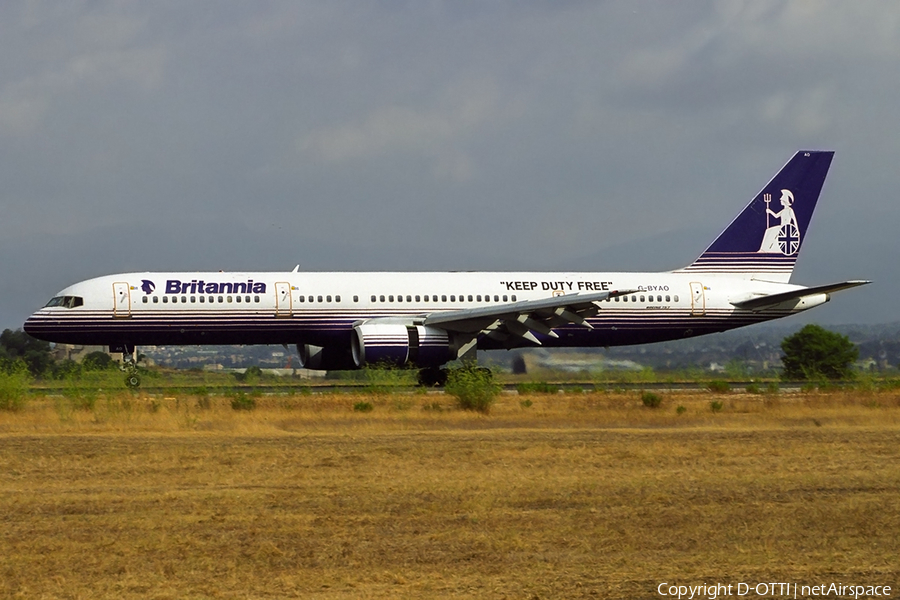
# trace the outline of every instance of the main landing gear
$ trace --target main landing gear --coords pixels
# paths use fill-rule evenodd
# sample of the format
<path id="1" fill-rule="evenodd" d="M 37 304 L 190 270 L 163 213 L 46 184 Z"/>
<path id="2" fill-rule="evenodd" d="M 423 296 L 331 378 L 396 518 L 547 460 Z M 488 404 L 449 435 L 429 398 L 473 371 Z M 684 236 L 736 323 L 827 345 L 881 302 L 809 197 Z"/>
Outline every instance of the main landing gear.
<path id="1" fill-rule="evenodd" d="M 124 381 L 127 388 L 135 389 L 139 387 L 141 383 L 141 379 L 138 373 L 137 356 L 136 347 L 132 344 L 122 344 L 120 345 L 110 345 L 110 352 L 121 352 L 123 361 L 120 369 L 126 373 Z"/>
<path id="2" fill-rule="evenodd" d="M 423 387 L 442 387 L 446 384 L 448 376 L 448 370 L 445 368 L 429 367 L 431 368 L 424 368 L 419 370 L 418 375 L 418 384 Z"/>

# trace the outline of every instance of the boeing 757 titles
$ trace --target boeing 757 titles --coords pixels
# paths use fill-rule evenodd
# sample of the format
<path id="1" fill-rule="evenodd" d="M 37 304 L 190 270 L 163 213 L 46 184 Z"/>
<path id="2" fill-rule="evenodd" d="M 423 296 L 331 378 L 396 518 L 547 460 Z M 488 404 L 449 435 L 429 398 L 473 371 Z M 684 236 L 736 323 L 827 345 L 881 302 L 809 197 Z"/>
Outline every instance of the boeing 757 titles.
<path id="1" fill-rule="evenodd" d="M 439 368 L 453 359 L 473 357 L 476 349 L 507 349 L 534 346 L 559 347 L 594 347 L 649 343 L 714 333 L 795 314 L 830 301 L 830 293 L 869 283 L 859 280 L 807 287 L 789 283 L 832 158 L 831 151 L 798 151 L 694 262 L 676 271 L 651 273 L 607 272 L 598 273 L 494 272 L 409 273 L 393 272 L 293 272 L 211 273 L 159 272 L 115 274 L 83 281 L 63 289 L 24 323 L 25 332 L 39 339 L 60 343 L 108 346 L 111 352 L 122 352 L 129 386 L 139 385 L 135 362 L 138 345 L 257 344 L 296 344 L 303 368 L 331 370 L 354 369 L 378 362 L 419 368 L 422 382 L 438 383 L 445 372 Z"/>

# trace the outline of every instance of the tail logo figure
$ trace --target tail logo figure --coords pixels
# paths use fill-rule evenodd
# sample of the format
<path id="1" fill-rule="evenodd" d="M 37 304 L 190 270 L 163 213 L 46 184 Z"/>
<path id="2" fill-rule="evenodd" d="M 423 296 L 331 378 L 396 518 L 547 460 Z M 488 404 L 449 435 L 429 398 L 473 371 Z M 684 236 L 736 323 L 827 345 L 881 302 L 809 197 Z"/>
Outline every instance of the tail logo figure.
<path id="1" fill-rule="evenodd" d="M 800 233 L 795 214 L 792 207 L 794 196 L 790 190 L 782 188 L 780 202 L 783 208 L 780 212 L 775 212 L 769 208 L 771 201 L 771 194 L 765 194 L 767 227 L 758 253 L 780 253 L 786 256 L 791 256 L 798 252 L 800 245 Z M 777 220 L 773 225 L 770 219 L 770 216 Z"/>
<path id="2" fill-rule="evenodd" d="M 141 289 L 144 293 L 148 295 L 152 293 L 155 289 L 155 285 L 152 281 L 144 279 L 142 282 Z"/>

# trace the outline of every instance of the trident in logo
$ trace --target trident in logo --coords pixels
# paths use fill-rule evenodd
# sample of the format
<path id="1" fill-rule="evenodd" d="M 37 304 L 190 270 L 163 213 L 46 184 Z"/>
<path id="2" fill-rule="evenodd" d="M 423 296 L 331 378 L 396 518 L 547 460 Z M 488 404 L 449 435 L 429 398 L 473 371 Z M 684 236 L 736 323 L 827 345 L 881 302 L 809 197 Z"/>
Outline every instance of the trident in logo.
<path id="1" fill-rule="evenodd" d="M 780 200 L 783 207 L 781 211 L 777 213 L 771 210 L 770 205 L 772 197 L 770 193 L 764 194 L 763 199 L 766 205 L 767 226 L 759 252 L 768 253 L 780 253 L 787 256 L 795 254 L 799 250 L 800 242 L 800 234 L 795 214 L 791 206 L 794 200 L 793 192 L 783 188 Z M 770 221 L 770 215 L 780 221 L 773 225 Z"/>

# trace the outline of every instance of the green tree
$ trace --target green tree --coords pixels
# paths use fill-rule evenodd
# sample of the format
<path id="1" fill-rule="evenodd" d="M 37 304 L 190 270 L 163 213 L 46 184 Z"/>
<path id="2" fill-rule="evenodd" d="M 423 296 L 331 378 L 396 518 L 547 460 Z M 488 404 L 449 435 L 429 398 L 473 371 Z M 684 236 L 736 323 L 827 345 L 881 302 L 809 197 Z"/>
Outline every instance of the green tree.
<path id="1" fill-rule="evenodd" d="M 796 333 L 782 340 L 781 347 L 783 352 L 782 361 L 784 368 L 783 375 L 784 379 L 803 380 L 824 378 L 834 380 L 853 378 L 852 364 L 857 360 L 859 352 L 856 346 L 844 335 L 829 331 L 817 325 L 809 324 Z"/>
<path id="2" fill-rule="evenodd" d="M 21 359 L 27 366 L 31 376 L 40 376 L 52 365 L 53 361 L 51 354 L 50 344 L 32 337 L 21 330 L 13 331 L 6 328 L 0 336 L 0 369 L 9 370 L 7 366 Z"/>
<path id="3" fill-rule="evenodd" d="M 82 366 L 85 371 L 104 371 L 109 369 L 113 366 L 114 362 L 111 356 L 107 352 L 99 351 L 88 353 L 82 360 Z"/>

